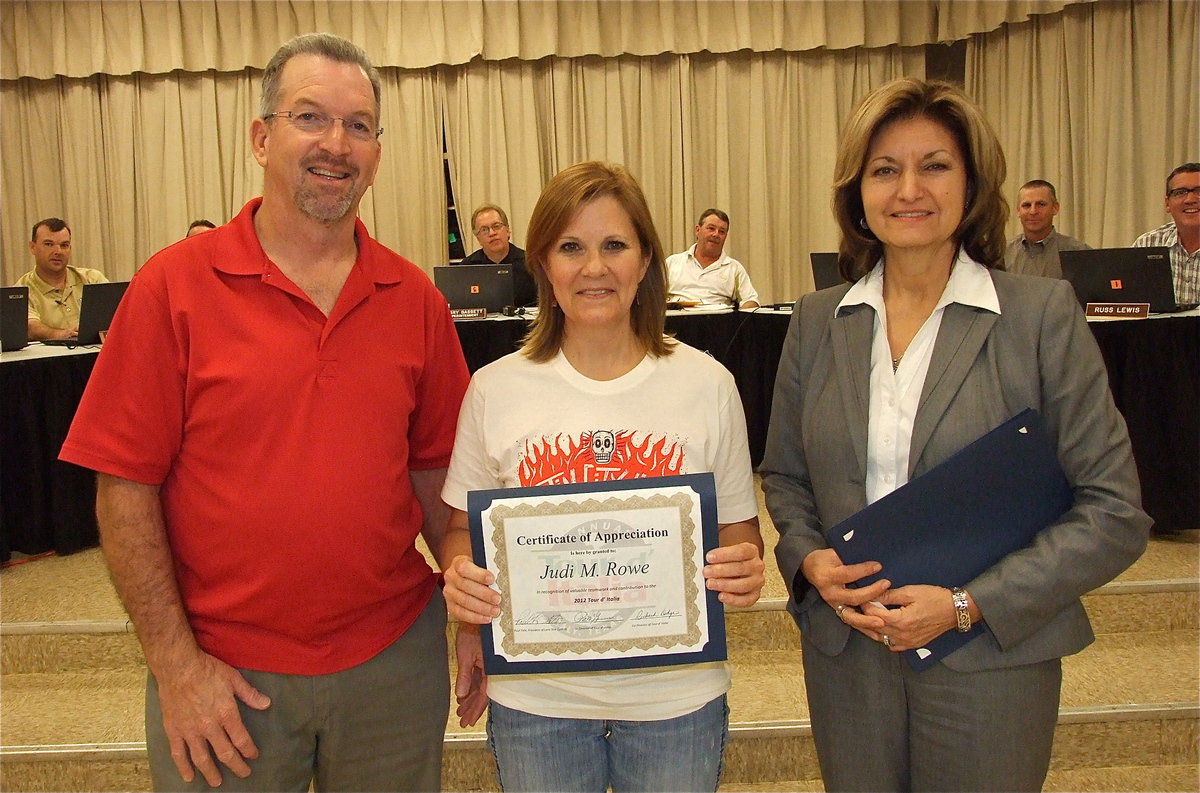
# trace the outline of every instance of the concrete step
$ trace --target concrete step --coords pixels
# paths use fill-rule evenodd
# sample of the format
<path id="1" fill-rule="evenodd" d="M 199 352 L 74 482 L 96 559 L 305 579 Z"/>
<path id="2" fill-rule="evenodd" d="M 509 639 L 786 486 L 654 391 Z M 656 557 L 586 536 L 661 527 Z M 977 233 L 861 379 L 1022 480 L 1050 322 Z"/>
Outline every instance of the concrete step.
<path id="1" fill-rule="evenodd" d="M 142 720 L 144 667 L 141 651 L 107 579 L 98 550 L 3 570 L 0 580 L 0 790 L 147 790 L 149 785 Z M 1087 596 L 1084 601 L 1100 638 L 1092 647 L 1065 661 L 1062 705 L 1048 790 L 1196 790 L 1200 717 L 1200 566 L 1195 546 L 1154 540 L 1143 559 L 1114 582 Z M 726 758 L 722 790 L 821 790 L 808 721 L 796 628 L 784 610 L 782 580 L 773 572 L 761 602 L 751 609 L 729 611 L 726 622 L 735 683 L 730 696 L 732 738 Z M 444 786 L 447 791 L 496 790 L 496 779 L 481 727 L 464 730 L 451 721 L 447 726 Z M 66 598 L 46 598 L 60 589 Z"/>
<path id="2" fill-rule="evenodd" d="M 0 674 L 46 673 L 141 667 L 145 662 L 131 626 L 126 620 L 0 623 Z M 1160 581 L 1113 582 L 1084 597 L 1084 604 L 1097 634 L 1200 630 L 1200 580 L 1179 579 Z M 799 634 L 782 598 L 765 598 L 750 609 L 729 609 L 726 618 L 727 641 L 730 655 L 761 650 L 795 650 L 799 644 Z"/>
<path id="3" fill-rule="evenodd" d="M 1106 634 L 1081 654 L 1065 659 L 1062 705 L 1052 768 L 1063 772 L 1126 766 L 1195 766 L 1200 722 L 1200 674 L 1197 669 L 1200 635 L 1193 631 L 1165 631 L 1136 634 Z M 148 790 L 142 719 L 144 669 L 134 668 L 84 671 L 19 673 L 4 675 L 4 719 L 0 729 L 0 768 L 4 790 Z M 724 780 L 727 785 L 785 783 L 820 779 L 807 714 L 799 652 L 792 650 L 744 650 L 733 655 L 734 687 L 730 695 L 732 739 L 726 755 Z M 496 789 L 496 780 L 480 727 L 463 730 L 451 721 L 447 726 L 446 790 Z"/>
<path id="4" fill-rule="evenodd" d="M 1174 791 L 1196 791 L 1200 777 L 1200 765 L 1177 765 L 1156 767 L 1132 766 L 1086 769 L 1075 771 L 1049 771 L 1043 790 L 1047 793 L 1086 791 L 1124 791 L 1131 793 Z M 719 790 L 723 793 L 796 793 L 825 790 L 820 779 L 744 784 L 722 784 Z"/>

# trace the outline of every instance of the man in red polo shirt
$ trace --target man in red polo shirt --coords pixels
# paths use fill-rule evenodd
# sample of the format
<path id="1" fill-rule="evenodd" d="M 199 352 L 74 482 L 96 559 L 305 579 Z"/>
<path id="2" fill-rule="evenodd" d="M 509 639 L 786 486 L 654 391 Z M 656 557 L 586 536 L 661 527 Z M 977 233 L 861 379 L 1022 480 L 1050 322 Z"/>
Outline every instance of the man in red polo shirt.
<path id="1" fill-rule="evenodd" d="M 449 707 L 444 608 L 433 573 L 414 544 L 419 532 L 437 549 L 448 517 L 439 496 L 468 373 L 444 299 L 416 266 L 372 240 L 356 211 L 380 164 L 379 76 L 359 47 L 332 35 L 312 34 L 285 43 L 265 70 L 261 112 L 250 128 L 252 152 L 265 170 L 263 195 L 220 229 L 179 242 L 151 258 L 134 278 L 114 322 L 60 456 L 99 472 L 97 509 L 105 558 L 141 641 L 148 665 L 147 738 L 155 789 L 299 789 L 426 790 L 439 788 L 442 740 Z"/>

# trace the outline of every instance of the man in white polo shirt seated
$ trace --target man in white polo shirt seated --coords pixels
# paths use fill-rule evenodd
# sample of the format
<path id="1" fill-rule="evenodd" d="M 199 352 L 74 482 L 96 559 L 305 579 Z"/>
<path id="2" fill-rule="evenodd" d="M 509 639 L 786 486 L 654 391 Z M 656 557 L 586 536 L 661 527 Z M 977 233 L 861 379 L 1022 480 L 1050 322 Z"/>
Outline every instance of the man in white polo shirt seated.
<path id="1" fill-rule="evenodd" d="M 668 302 L 726 305 L 742 308 L 753 308 L 759 305 L 758 296 L 743 265 L 723 252 L 729 229 L 729 215 L 718 209 L 710 208 L 703 211 L 695 228 L 695 244 L 686 251 L 669 256 L 666 261 L 668 277 Z"/>

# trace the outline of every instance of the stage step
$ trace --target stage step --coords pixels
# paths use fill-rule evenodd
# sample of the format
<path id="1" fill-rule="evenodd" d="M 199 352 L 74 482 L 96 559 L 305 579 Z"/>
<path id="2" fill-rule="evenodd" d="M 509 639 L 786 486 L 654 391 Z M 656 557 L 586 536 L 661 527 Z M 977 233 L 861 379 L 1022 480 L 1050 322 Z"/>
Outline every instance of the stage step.
<path id="1" fill-rule="evenodd" d="M 1197 747 L 1200 743 L 1200 593 L 1195 546 L 1153 541 L 1146 557 L 1120 579 L 1084 598 L 1099 640 L 1081 654 L 1065 659 L 1062 704 L 1047 791 L 1197 790 Z M 64 620 L 61 613 L 36 612 L 23 599 L 38 577 L 35 565 L 61 563 L 81 579 L 92 577 L 107 587 L 98 555 L 85 565 L 77 557 L 39 562 L 3 572 L 3 622 L 0 626 L 0 685 L 3 697 L 0 724 L 0 789 L 8 791 L 93 790 L 149 790 L 142 715 L 145 672 L 140 649 L 111 593 L 92 596 L 87 619 Z M 735 686 L 730 695 L 731 728 L 722 791 L 822 790 L 807 717 L 797 631 L 783 608 L 782 584 L 776 575 L 764 599 L 754 609 L 730 611 L 726 620 Z M 452 722 L 447 729 L 444 787 L 449 791 L 496 790 L 497 784 L 481 725 L 464 731 Z"/>
<path id="2" fill-rule="evenodd" d="M 1053 762 L 1055 772 L 1137 765 L 1146 767 L 1195 765 L 1200 711 L 1196 660 L 1200 642 L 1195 630 L 1102 634 L 1091 648 L 1065 660 L 1062 706 Z M 1 755 L 4 790 L 148 790 L 142 721 L 144 670 L 135 667 L 88 671 L 11 673 L 4 676 L 4 716 Z M 726 785 L 784 783 L 819 778 L 807 717 L 801 666 L 797 650 L 741 650 L 733 654 L 735 686 L 730 695 L 732 738 L 725 760 Z M 479 728 L 464 730 L 448 725 L 445 789 L 450 790 L 495 789 L 494 771 Z M 1119 790 L 1124 786 L 1115 784 L 1086 790 Z"/>
<path id="3" fill-rule="evenodd" d="M 140 667 L 144 662 L 137 640 L 128 621 L 0 623 L 0 674 L 50 673 Z M 1195 580 L 1114 582 L 1082 598 L 1096 634 L 1129 633 L 1200 630 L 1200 584 Z M 727 642 L 731 656 L 744 651 L 769 650 L 799 650 L 799 634 L 782 598 L 765 598 L 750 609 L 730 609 L 726 618 Z"/>

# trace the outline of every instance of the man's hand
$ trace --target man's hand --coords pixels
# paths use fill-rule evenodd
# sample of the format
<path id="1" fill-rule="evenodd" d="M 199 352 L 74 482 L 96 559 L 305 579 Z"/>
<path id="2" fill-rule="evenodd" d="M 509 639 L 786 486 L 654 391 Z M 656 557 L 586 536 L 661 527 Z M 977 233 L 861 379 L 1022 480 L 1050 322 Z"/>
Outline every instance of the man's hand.
<path id="1" fill-rule="evenodd" d="M 270 699 L 249 684 L 237 670 L 201 650 L 191 662 L 177 665 L 169 672 L 156 676 L 164 728 L 170 744 L 172 758 L 184 782 L 192 782 L 198 769 L 210 786 L 220 786 L 222 778 L 213 756 L 239 777 L 245 778 L 252 772 L 246 760 L 258 757 L 258 749 L 241 720 L 237 700 L 258 711 L 269 707 Z"/>
<path id="2" fill-rule="evenodd" d="M 30 341 L 39 341 L 53 339 L 68 339 L 78 337 L 78 324 L 65 329 L 55 328 L 45 324 L 39 320 L 30 318 L 27 322 L 27 336 Z"/>

